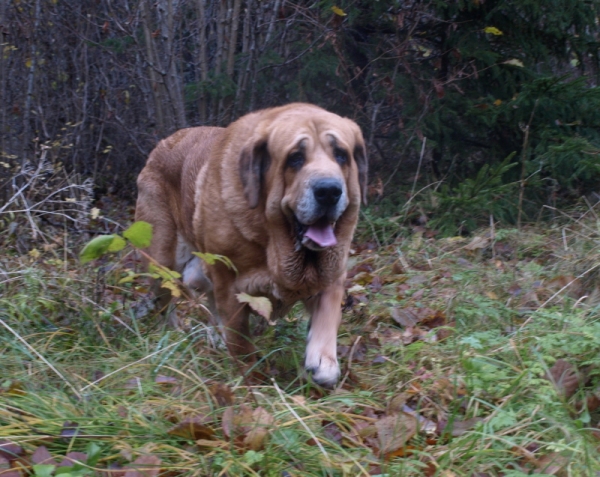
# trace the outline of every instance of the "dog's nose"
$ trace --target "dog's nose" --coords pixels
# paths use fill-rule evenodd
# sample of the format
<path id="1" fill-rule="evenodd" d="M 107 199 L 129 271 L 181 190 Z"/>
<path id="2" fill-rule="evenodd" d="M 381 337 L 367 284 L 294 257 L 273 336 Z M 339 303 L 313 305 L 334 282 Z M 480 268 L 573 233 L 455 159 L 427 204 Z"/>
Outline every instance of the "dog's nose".
<path id="1" fill-rule="evenodd" d="M 342 188 L 340 182 L 336 179 L 322 179 L 313 184 L 313 191 L 316 201 L 322 206 L 333 206 L 337 204 L 342 194 Z"/>

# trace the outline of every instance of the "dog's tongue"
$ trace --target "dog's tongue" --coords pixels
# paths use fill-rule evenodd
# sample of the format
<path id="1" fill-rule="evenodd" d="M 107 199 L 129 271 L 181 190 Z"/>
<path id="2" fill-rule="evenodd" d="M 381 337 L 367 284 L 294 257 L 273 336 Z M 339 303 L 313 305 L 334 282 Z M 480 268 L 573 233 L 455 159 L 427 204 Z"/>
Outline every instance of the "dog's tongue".
<path id="1" fill-rule="evenodd" d="M 304 235 L 313 241 L 321 247 L 328 247 L 333 246 L 337 244 L 337 240 L 334 233 L 332 225 L 325 219 L 322 219 L 312 225 L 310 225 Z"/>

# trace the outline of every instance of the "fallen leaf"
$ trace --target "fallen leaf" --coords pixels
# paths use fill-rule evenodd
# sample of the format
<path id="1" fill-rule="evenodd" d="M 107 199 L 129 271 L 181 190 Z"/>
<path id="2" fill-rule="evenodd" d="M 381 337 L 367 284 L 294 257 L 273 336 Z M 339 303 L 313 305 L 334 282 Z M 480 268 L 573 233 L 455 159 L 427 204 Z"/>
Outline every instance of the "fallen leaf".
<path id="1" fill-rule="evenodd" d="M 54 459 L 45 446 L 39 446 L 34 452 L 31 457 L 31 461 L 35 464 L 44 464 L 57 466 L 58 464 Z"/>
<path id="2" fill-rule="evenodd" d="M 450 433 L 451 436 L 456 437 L 460 436 L 464 434 L 469 430 L 473 429 L 478 423 L 483 421 L 483 418 L 479 417 L 476 417 L 468 419 L 462 421 L 458 420 L 453 421 L 451 425 L 445 427 L 442 432 L 445 434 Z"/>
<path id="3" fill-rule="evenodd" d="M 125 474 L 125 477 L 157 477 L 160 471 L 161 459 L 155 455 L 149 454 L 151 455 L 143 455 L 139 457 L 132 463 L 127 466 L 128 469 Z"/>
<path id="4" fill-rule="evenodd" d="M 0 477 L 22 477 L 21 469 L 17 468 L 11 467 L 11 462 L 7 459 L 1 456 L 0 457 Z"/>
<path id="5" fill-rule="evenodd" d="M 243 442 L 246 447 L 255 451 L 259 450 L 263 447 L 264 441 L 269 431 L 269 428 L 274 424 L 274 419 L 272 415 L 267 412 L 264 408 L 258 407 L 253 411 L 252 416 L 253 421 L 251 425 L 252 427 L 247 434 Z"/>
<path id="6" fill-rule="evenodd" d="M 562 475 L 562 470 L 570 463 L 570 459 L 558 453 L 555 452 L 550 454 L 545 455 L 538 459 L 536 463 L 536 469 L 535 473 L 537 474 L 541 473 L 545 475 Z"/>
<path id="7" fill-rule="evenodd" d="M 72 438 L 77 436 L 79 433 L 79 424 L 75 422 L 67 421 L 63 424 L 63 426 L 59 436 L 63 437 Z"/>
<path id="8" fill-rule="evenodd" d="M 270 323 L 268 324 L 274 325 L 275 323 L 270 320 L 273 309 L 272 303 L 268 298 L 264 297 L 259 297 L 251 296 L 245 293 L 240 293 L 236 295 L 237 299 L 240 303 L 247 303 L 252 309 L 255 312 L 266 319 Z"/>
<path id="9" fill-rule="evenodd" d="M 214 436 L 214 430 L 206 425 L 202 417 L 194 417 L 185 419 L 167 431 L 168 434 L 186 439 L 195 440 L 201 440 L 199 439 L 208 440 Z"/>
<path id="10" fill-rule="evenodd" d="M 9 460 L 14 460 L 19 456 L 23 455 L 24 451 L 22 447 L 9 441 L 4 439 L 0 439 L 0 457 L 3 457 Z"/>
<path id="11" fill-rule="evenodd" d="M 566 399 L 568 399 L 574 395 L 579 385 L 579 378 L 576 367 L 563 359 L 558 359 L 550 369 L 546 378 L 553 383 L 558 393 Z"/>
<path id="12" fill-rule="evenodd" d="M 375 426 L 377 430 L 380 455 L 386 455 L 398 450 L 402 447 L 415 435 L 417 427 L 417 421 L 415 417 L 402 412 L 400 413 L 384 417 L 375 422 Z"/>
<path id="13" fill-rule="evenodd" d="M 229 386 L 225 384 L 216 382 L 209 387 L 209 390 L 219 406 L 223 407 L 227 406 L 231 406 L 234 402 L 234 396 L 233 392 Z"/>
<path id="14" fill-rule="evenodd" d="M 489 238 L 482 237 L 478 236 L 475 236 L 471 241 L 470 243 L 465 246 L 466 251 L 467 250 L 473 250 L 482 249 L 486 248 L 489 244 L 490 242 Z"/>

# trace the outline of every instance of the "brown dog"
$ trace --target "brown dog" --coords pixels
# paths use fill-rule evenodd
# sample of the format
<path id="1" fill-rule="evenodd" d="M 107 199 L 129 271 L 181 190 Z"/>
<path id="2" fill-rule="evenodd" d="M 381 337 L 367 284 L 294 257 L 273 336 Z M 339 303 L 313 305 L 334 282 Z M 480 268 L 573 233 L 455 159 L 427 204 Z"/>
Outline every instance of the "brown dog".
<path id="1" fill-rule="evenodd" d="M 184 284 L 209 295 L 213 310 L 225 326 L 227 345 L 236 355 L 249 355 L 254 349 L 249 340 L 248 306 L 242 307 L 236 297 L 239 292 L 268 297 L 280 313 L 284 313 L 297 301 L 302 300 L 311 314 L 305 364 L 317 383 L 334 385 L 340 374 L 336 353 L 337 332 L 341 319 L 341 306 L 348 253 L 358 216 L 361 199 L 365 200 L 368 165 L 363 137 L 355 122 L 309 104 L 295 103 L 248 114 L 226 128 L 200 127 L 181 130 L 159 143 L 150 156 L 138 179 L 136 219 L 152 223 L 154 232 L 148 254 L 166 267 L 182 272 Z M 234 263 L 237 272 L 220 263 L 207 267 L 192 251 L 224 255 Z M 171 297 L 163 287 L 161 300 L 164 305 Z"/>

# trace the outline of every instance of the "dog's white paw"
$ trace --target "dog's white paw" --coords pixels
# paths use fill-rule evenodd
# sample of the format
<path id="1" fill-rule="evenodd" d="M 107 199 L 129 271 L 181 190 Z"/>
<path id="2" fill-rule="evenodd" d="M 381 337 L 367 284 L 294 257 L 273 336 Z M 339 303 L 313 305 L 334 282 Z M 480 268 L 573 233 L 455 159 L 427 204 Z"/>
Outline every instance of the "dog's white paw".
<path id="1" fill-rule="evenodd" d="M 307 351 L 307 355 L 305 363 L 305 368 L 307 371 L 312 373 L 312 379 L 318 384 L 324 387 L 333 387 L 337 382 L 340 376 L 340 370 L 338 362 L 336 358 L 320 353 Z"/>

